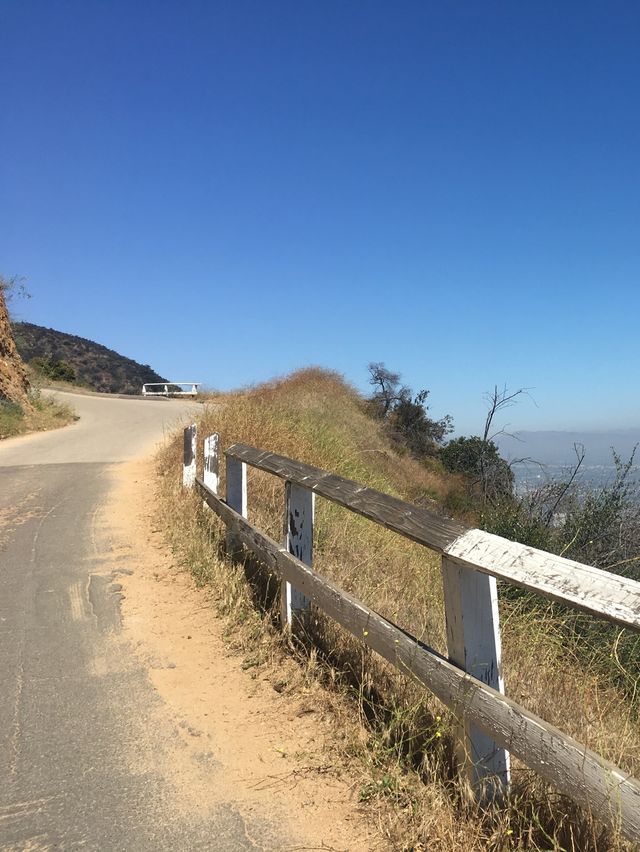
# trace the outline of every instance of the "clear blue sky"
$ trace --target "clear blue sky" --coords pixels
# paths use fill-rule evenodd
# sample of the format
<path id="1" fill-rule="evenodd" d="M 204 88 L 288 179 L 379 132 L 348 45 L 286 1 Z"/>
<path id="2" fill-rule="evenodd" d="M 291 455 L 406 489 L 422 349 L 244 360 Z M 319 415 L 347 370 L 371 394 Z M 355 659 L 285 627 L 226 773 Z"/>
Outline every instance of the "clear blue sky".
<path id="1" fill-rule="evenodd" d="M 460 432 L 478 431 L 483 415 L 482 393 L 496 383 L 531 387 L 538 407 L 527 401 L 509 413 L 513 428 L 615 428 L 640 424 L 638 377 L 640 279 L 640 4 L 633 2 L 336 2 L 104 0 L 0 0 L 1 53 L 0 272 L 26 277 L 32 300 L 15 304 L 21 318 L 97 340 L 177 380 L 200 380 L 222 389 L 259 381 L 309 363 L 332 367 L 364 389 L 368 361 L 383 361 L 415 388 L 430 387 L 432 415 L 453 414 Z"/>

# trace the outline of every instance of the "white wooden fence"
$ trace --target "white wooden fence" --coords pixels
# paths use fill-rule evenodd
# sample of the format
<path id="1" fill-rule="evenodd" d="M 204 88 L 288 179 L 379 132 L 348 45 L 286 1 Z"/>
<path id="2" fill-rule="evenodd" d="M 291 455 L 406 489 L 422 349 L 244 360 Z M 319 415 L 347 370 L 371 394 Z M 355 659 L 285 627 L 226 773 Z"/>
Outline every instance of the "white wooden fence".
<path id="1" fill-rule="evenodd" d="M 244 547 L 282 579 L 282 623 L 290 630 L 315 605 L 404 673 L 423 684 L 452 709 L 460 725 L 458 752 L 460 767 L 478 798 L 499 795 L 510 785 L 510 752 L 600 819 L 619 828 L 629 838 L 640 842 L 640 784 L 626 773 L 504 695 L 496 578 L 634 630 L 640 630 L 640 583 L 441 518 L 430 511 L 289 458 L 237 443 L 226 450 L 226 500 L 218 496 L 220 447 L 218 435 L 207 436 L 204 443 L 204 479 L 197 478 L 197 426 L 185 429 L 183 484 L 197 488 L 204 501 L 227 525 L 227 543 L 232 554 Z M 448 660 L 312 570 L 314 509 L 317 494 L 442 554 L 442 571 L 447 629 Z M 285 544 L 273 541 L 248 521 L 247 469 L 248 464 L 285 480 Z"/>
<path id="2" fill-rule="evenodd" d="M 201 383 L 186 382 L 160 382 L 158 383 L 145 383 L 142 387 L 142 392 L 143 396 L 163 396 L 167 397 L 184 396 L 196 397 L 198 393 L 198 388 Z"/>

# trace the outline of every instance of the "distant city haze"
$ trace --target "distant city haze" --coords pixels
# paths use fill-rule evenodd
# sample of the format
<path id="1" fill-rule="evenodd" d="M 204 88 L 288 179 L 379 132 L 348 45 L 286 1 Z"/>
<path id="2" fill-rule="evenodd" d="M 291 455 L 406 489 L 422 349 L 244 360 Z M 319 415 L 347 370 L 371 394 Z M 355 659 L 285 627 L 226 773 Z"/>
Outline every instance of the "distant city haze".
<path id="1" fill-rule="evenodd" d="M 525 457 L 530 457 L 543 464 L 556 466 L 575 463 L 576 458 L 573 445 L 583 445 L 585 449 L 585 457 L 584 464 L 590 466 L 599 465 L 610 466 L 612 462 L 612 446 L 625 463 L 630 457 L 636 444 L 640 444 L 640 426 L 634 429 L 619 430 L 606 432 L 524 431 L 516 432 L 513 436 L 505 435 L 499 436 L 496 440 L 502 455 L 509 460 Z"/>
<path id="2" fill-rule="evenodd" d="M 565 478 L 567 473 L 577 462 L 577 456 L 573 446 L 584 447 L 585 455 L 578 474 L 577 485 L 587 488 L 598 488 L 612 484 L 615 479 L 616 471 L 612 450 L 616 452 L 622 464 L 626 464 L 630 459 L 637 444 L 640 444 L 640 427 L 633 429 L 597 432 L 533 431 L 520 431 L 512 436 L 506 435 L 499 436 L 496 441 L 504 458 L 510 461 L 525 459 L 522 463 L 513 465 L 517 489 L 521 491 L 536 487 L 549 480 Z M 640 497 L 636 487 L 640 482 L 640 446 L 627 480 L 636 489 L 636 496 Z"/>

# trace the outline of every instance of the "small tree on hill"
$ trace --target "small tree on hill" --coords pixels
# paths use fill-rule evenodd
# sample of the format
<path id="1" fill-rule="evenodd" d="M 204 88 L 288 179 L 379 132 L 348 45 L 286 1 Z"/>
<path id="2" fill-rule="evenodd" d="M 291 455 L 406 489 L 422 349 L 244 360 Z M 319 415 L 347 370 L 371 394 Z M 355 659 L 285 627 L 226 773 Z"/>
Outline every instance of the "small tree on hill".
<path id="1" fill-rule="evenodd" d="M 375 389 L 370 401 L 373 413 L 386 421 L 391 435 L 396 442 L 408 448 L 413 455 L 419 458 L 435 454 L 445 438 L 453 429 L 453 419 L 448 415 L 440 420 L 433 420 L 427 415 L 428 407 L 425 403 L 429 394 L 429 390 L 422 390 L 414 396 L 410 388 L 400 383 L 400 374 L 389 371 L 382 362 L 369 363 L 370 383 Z"/>
<path id="2" fill-rule="evenodd" d="M 484 502 L 496 502 L 512 496 L 513 491 L 514 475 L 509 465 L 499 454 L 498 448 L 494 441 L 485 439 L 478 436 L 460 437 L 449 442 L 440 452 L 440 457 L 446 469 L 452 472 L 463 473 L 470 478 L 472 485 L 479 487 Z"/>
<path id="3" fill-rule="evenodd" d="M 488 407 L 482 436 L 460 437 L 448 443 L 440 453 L 441 460 L 447 469 L 468 475 L 474 487 L 479 489 L 483 504 L 494 504 L 513 497 L 514 475 L 510 464 L 500 456 L 499 451 L 494 439 L 501 434 L 507 434 L 504 427 L 494 431 L 494 422 L 497 414 L 515 404 L 519 396 L 528 391 L 523 388 L 511 393 L 505 385 L 501 390 L 496 384 L 493 390 L 484 396 Z"/>
<path id="4" fill-rule="evenodd" d="M 369 400 L 375 414 L 384 418 L 399 404 L 411 400 L 411 390 L 407 387 L 400 384 L 401 375 L 388 370 L 382 362 L 373 362 L 368 365 L 370 377 L 368 383 L 374 387 L 374 392 Z"/>

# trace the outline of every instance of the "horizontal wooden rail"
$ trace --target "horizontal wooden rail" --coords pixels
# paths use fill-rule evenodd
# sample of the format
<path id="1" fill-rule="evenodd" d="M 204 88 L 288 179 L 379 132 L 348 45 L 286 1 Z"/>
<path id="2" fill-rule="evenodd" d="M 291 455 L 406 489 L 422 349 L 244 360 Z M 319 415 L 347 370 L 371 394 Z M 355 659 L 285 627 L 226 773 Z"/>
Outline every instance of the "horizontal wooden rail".
<path id="1" fill-rule="evenodd" d="M 231 508 L 197 477 L 196 487 L 206 504 L 223 520 L 234 539 L 242 544 L 280 578 L 288 582 L 353 635 L 382 656 L 403 673 L 413 678 L 430 690 L 458 716 L 480 728 L 575 801 L 588 807 L 597 818 L 619 827 L 630 840 L 640 840 L 640 784 L 626 773 L 497 691 L 457 667 L 414 637 L 361 603 L 321 576 L 255 527 L 242 515 Z M 241 458 L 236 444 L 231 457 Z"/>
<path id="2" fill-rule="evenodd" d="M 145 383 L 142 387 L 142 394 L 145 396 L 198 396 L 198 388 L 201 383 L 197 382 L 157 382 L 155 383 Z M 151 388 L 163 388 L 159 391 L 153 390 L 148 390 Z M 189 387 L 191 389 L 186 391 L 179 388 Z"/>
<path id="3" fill-rule="evenodd" d="M 468 529 L 464 526 L 427 510 L 320 469 L 286 457 L 254 448 L 244 444 L 235 444 L 226 451 L 226 455 L 309 489 L 320 495 L 412 540 L 438 551 L 442 552 Z"/>
<path id="4" fill-rule="evenodd" d="M 640 583 L 630 579 L 505 539 L 477 529 L 471 529 L 428 510 L 295 460 L 241 444 L 235 444 L 226 451 L 227 456 L 309 489 L 315 493 L 412 540 L 443 554 L 455 562 L 626 627 L 640 631 Z"/>

